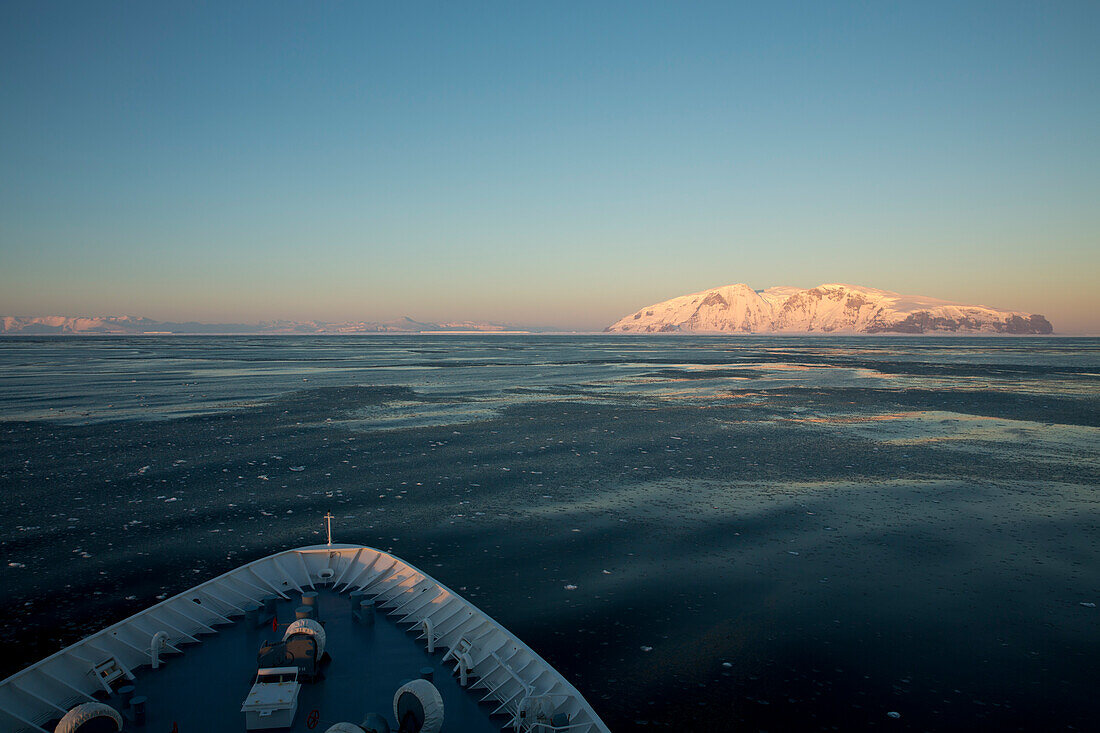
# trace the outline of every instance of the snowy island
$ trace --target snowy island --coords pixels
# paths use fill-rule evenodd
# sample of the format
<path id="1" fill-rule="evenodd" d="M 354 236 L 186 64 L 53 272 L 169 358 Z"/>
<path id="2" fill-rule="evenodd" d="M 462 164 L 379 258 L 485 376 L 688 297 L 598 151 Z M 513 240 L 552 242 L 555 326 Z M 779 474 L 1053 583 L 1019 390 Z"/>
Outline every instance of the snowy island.
<path id="1" fill-rule="evenodd" d="M 682 296 L 642 308 L 607 327 L 607 332 L 652 333 L 894 333 L 909 334 L 942 333 L 1007 334 L 1052 334 L 1053 328 L 1045 316 L 953 302 L 922 296 L 910 296 L 873 288 L 844 284 L 825 284 L 809 289 L 781 286 L 758 291 L 745 284 L 734 284 Z"/>

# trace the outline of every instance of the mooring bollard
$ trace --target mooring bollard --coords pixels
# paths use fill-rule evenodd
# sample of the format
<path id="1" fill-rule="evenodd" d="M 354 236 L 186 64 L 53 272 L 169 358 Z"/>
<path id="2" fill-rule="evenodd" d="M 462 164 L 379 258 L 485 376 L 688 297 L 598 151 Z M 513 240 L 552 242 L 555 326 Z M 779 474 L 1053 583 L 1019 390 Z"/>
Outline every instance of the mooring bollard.
<path id="1" fill-rule="evenodd" d="M 146 708 L 147 698 L 144 696 L 135 696 L 130 701 L 130 706 L 135 725 L 144 725 L 146 718 Z"/>
<path id="2" fill-rule="evenodd" d="M 315 620 L 319 620 L 318 593 L 315 591 L 308 591 L 301 594 L 301 605 L 310 608 L 312 612 L 312 618 Z"/>
<path id="3" fill-rule="evenodd" d="M 358 614 L 358 618 L 360 622 L 366 625 L 371 625 L 374 623 L 375 615 L 375 605 L 373 600 L 369 599 L 365 599 L 360 602 Z"/>

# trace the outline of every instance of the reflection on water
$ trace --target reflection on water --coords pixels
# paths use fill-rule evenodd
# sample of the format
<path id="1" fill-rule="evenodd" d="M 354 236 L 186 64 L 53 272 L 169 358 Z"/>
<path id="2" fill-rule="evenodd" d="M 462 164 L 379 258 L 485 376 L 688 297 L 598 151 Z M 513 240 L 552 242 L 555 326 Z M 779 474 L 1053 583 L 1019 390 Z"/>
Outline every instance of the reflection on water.
<path id="1" fill-rule="evenodd" d="M 1096 341 L 1087 339 L 740 337 L 361 336 L 357 337 L 303 337 L 13 338 L 0 341 L 0 419 L 46 419 L 70 423 L 124 419 L 164 419 L 240 408 L 278 394 L 304 388 L 354 384 L 400 384 L 438 402 L 429 406 L 405 404 L 355 417 L 363 429 L 414 427 L 468 422 L 522 401 L 578 394 L 624 402 L 659 400 L 705 403 L 747 389 L 760 393 L 789 387 L 1009 391 L 1013 393 L 1095 395 L 1100 378 L 1095 369 Z"/>
<path id="2" fill-rule="evenodd" d="M 1095 465 L 1098 457 L 1096 448 L 1100 443 L 1100 428 L 1090 426 L 1041 423 L 1025 420 L 1009 420 L 945 411 L 914 411 L 908 412 L 836 417 L 797 418 L 806 424 L 839 429 L 873 440 L 893 445 L 934 445 L 964 451 L 998 451 L 1038 460 Z"/>

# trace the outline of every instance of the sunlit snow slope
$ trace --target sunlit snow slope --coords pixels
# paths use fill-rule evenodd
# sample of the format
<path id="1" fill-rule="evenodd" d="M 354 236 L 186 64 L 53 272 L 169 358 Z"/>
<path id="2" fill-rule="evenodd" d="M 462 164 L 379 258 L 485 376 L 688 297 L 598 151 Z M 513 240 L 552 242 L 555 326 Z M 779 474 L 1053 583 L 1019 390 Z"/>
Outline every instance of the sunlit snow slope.
<path id="1" fill-rule="evenodd" d="M 734 284 L 682 296 L 643 308 L 609 326 L 606 331 L 647 333 L 662 332 L 725 333 L 808 332 L 831 333 L 968 333 L 1047 334 L 1054 329 L 1044 316 L 957 303 L 921 296 L 908 296 L 872 288 L 843 284 L 824 284 L 809 290 L 782 286 L 756 291 L 744 284 Z"/>

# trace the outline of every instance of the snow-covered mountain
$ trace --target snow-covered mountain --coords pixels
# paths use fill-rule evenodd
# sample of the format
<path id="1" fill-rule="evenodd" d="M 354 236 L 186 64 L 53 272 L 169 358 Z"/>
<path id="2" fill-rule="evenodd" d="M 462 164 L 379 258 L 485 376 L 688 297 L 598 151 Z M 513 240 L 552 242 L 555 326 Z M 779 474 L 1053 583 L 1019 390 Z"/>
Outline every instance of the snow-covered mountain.
<path id="1" fill-rule="evenodd" d="M 21 317 L 6 316 L 0 319 L 0 334 L 22 334 L 27 335 L 50 334 L 137 334 L 151 331 L 166 330 L 163 323 L 140 317 L 129 316 L 83 317 L 53 316 L 43 316 Z"/>
<path id="2" fill-rule="evenodd" d="M 336 334 L 381 333 L 460 332 L 483 332 L 488 333 L 545 330 L 541 329 L 516 327 L 503 324 L 466 321 L 450 323 L 419 322 L 407 316 L 390 321 L 378 322 L 370 321 L 334 322 L 310 321 L 275 321 L 256 324 L 222 324 L 162 322 L 140 317 L 126 316 L 84 317 L 49 316 L 21 317 L 0 317 L 0 335 L 95 334 L 133 335 L 144 334 Z"/>
<path id="3" fill-rule="evenodd" d="M 908 296 L 873 288 L 842 284 L 825 284 L 809 289 L 780 286 L 758 291 L 744 284 L 734 284 L 682 296 L 643 308 L 609 326 L 606 330 L 612 332 L 658 333 L 663 332 L 725 333 L 960 333 L 1046 334 L 1054 329 L 1044 316 L 952 302 L 921 296 Z"/>

